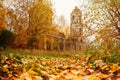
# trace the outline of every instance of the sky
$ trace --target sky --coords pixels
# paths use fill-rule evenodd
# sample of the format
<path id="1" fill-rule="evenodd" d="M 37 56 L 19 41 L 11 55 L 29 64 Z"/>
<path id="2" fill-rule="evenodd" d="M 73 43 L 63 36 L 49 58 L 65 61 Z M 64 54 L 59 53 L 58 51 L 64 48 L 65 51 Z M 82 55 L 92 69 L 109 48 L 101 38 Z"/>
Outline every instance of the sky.
<path id="1" fill-rule="evenodd" d="M 80 6 L 80 2 L 77 1 L 79 0 L 52 0 L 53 5 L 53 9 L 54 9 L 56 13 L 56 17 L 57 15 L 58 17 L 62 15 L 62 17 L 63 15 L 66 20 L 68 25 L 70 25 L 70 14 L 75 7 L 76 6 L 80 7 L 78 6 Z M 80 0 L 82 1 L 84 0 Z M 82 4 L 82 3 L 81 2 L 81 4 Z"/>
<path id="2" fill-rule="evenodd" d="M 72 11 L 75 7 L 76 6 L 80 8 L 81 5 L 83 4 L 84 0 L 51 0 L 53 5 L 53 9 L 55 12 L 55 14 L 58 18 L 60 16 L 64 16 L 65 20 L 66 18 L 67 24 L 68 25 L 70 25 L 70 15 Z M 6 0 L 4 0 L 6 1 L 8 0 Z M 12 0 L 9 0 L 10 1 Z"/>

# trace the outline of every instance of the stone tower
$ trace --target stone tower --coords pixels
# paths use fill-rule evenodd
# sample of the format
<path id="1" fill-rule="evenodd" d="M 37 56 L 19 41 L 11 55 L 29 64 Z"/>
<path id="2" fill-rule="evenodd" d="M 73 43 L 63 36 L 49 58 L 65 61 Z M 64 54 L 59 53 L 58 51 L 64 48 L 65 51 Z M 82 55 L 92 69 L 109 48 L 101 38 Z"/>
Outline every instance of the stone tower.
<path id="1" fill-rule="evenodd" d="M 73 39 L 74 43 L 73 47 L 75 48 L 73 49 L 80 50 L 82 46 L 82 44 L 81 46 L 82 40 L 82 36 L 81 38 L 82 34 L 82 21 L 81 20 L 82 14 L 79 8 L 77 7 L 75 7 L 71 14 L 71 23 L 70 30 L 70 34 Z"/>

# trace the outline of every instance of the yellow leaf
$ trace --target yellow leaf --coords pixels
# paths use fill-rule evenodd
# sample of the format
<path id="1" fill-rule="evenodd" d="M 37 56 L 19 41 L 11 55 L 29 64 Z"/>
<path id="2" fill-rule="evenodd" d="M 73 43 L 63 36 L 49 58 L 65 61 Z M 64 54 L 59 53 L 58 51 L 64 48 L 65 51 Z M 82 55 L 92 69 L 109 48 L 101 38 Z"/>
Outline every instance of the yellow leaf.
<path id="1" fill-rule="evenodd" d="M 80 75 L 80 76 L 73 78 L 73 80 L 84 80 L 84 77 Z"/>
<path id="2" fill-rule="evenodd" d="M 8 69 L 7 68 L 3 68 L 4 73 L 5 72 L 8 72 Z"/>
<path id="3" fill-rule="evenodd" d="M 1 59 L 1 63 L 4 63 L 6 61 L 3 59 Z"/>
<path id="4" fill-rule="evenodd" d="M 102 65 L 102 70 L 106 70 L 104 69 L 108 70 L 109 68 L 109 66 L 108 65 L 104 65 L 103 67 Z"/>
<path id="5" fill-rule="evenodd" d="M 120 77 L 120 73 L 118 73 L 117 76 Z"/>
<path id="6" fill-rule="evenodd" d="M 25 67 L 24 69 L 23 67 L 23 73 L 27 72 L 26 71 Z"/>
<path id="7" fill-rule="evenodd" d="M 57 80 L 57 78 L 50 78 L 50 80 Z"/>
<path id="8" fill-rule="evenodd" d="M 119 64 L 113 64 L 111 68 L 110 72 L 113 72 L 117 70 L 119 66 L 117 65 Z"/>
<path id="9" fill-rule="evenodd" d="M 12 74 L 8 74 L 9 77 L 12 77 Z"/>
<path id="10" fill-rule="evenodd" d="M 41 74 L 46 77 L 49 77 L 49 74 L 46 72 L 41 70 Z"/>
<path id="11" fill-rule="evenodd" d="M 99 78 L 107 78 L 108 76 L 108 75 L 100 73 L 98 75 Z"/>
<path id="12" fill-rule="evenodd" d="M 89 80 L 102 80 L 100 78 L 93 75 L 92 74 L 89 78 Z"/>
<path id="13" fill-rule="evenodd" d="M 38 75 L 38 73 L 31 69 L 30 70 L 29 68 L 28 73 L 34 75 Z"/>
<path id="14" fill-rule="evenodd" d="M 9 54 L 10 58 L 13 58 L 14 57 L 13 53 L 11 53 Z"/>
<path id="15" fill-rule="evenodd" d="M 24 74 L 27 70 L 26 69 L 26 64 L 23 68 L 23 72 Z"/>

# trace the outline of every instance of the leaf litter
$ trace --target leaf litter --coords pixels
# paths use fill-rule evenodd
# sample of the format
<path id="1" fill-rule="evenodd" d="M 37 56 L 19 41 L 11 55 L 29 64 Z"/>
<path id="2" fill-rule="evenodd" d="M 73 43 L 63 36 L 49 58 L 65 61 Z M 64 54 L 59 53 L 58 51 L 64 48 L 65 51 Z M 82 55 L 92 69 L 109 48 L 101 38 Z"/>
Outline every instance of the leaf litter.
<path id="1" fill-rule="evenodd" d="M 27 57 L 23 55 L 17 54 L 19 55 L 14 56 L 13 54 L 8 55 L 10 56 L 1 55 L 0 60 L 1 60 L 0 69 L 0 78 L 3 80 L 38 80 L 120 80 L 120 67 L 118 63 L 112 63 L 111 65 L 104 62 L 102 59 L 96 60 L 93 62 L 91 63 L 87 60 L 89 60 L 89 56 L 88 56 L 81 58 L 77 59 L 79 58 L 70 57 L 72 58 L 54 58 L 56 57 L 49 58 L 33 56 L 27 56 Z"/>

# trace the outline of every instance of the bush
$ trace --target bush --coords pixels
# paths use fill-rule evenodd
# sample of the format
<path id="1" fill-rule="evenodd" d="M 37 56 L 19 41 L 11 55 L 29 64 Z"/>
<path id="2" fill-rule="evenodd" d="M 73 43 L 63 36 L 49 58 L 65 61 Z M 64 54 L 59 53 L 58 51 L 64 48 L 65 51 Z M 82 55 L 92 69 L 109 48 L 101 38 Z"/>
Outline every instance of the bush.
<path id="1" fill-rule="evenodd" d="M 120 55 L 119 48 L 118 46 L 114 46 L 114 45 L 110 48 L 112 49 L 107 49 L 99 47 L 100 48 L 96 48 L 92 47 L 85 51 L 85 55 L 89 55 L 92 57 L 89 58 L 89 62 L 95 62 L 93 61 L 101 59 L 107 63 L 120 63 L 120 57 L 119 53 Z"/>
<path id="2" fill-rule="evenodd" d="M 11 47 L 13 43 L 14 39 L 14 35 L 11 31 L 7 30 L 2 30 L 0 34 L 0 46 L 3 50 L 4 49 L 7 47 Z"/>
<path id="3" fill-rule="evenodd" d="M 106 62 L 109 63 L 113 63 L 120 62 L 120 56 L 117 54 L 114 53 L 106 59 Z"/>

